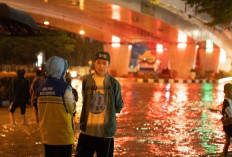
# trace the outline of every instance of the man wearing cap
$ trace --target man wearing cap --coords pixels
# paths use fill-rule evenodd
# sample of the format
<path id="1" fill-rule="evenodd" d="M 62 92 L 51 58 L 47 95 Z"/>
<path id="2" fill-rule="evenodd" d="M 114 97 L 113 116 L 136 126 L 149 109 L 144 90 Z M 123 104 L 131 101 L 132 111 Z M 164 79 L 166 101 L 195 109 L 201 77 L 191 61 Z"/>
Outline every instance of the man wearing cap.
<path id="1" fill-rule="evenodd" d="M 92 157 L 96 151 L 97 156 L 102 157 L 112 157 L 114 149 L 114 137 L 116 130 L 116 113 L 120 113 L 120 112 L 123 107 L 123 102 L 121 94 L 121 88 L 119 82 L 114 78 L 107 73 L 109 67 L 110 61 L 110 56 L 108 52 L 102 52 L 96 53 L 94 60 L 94 65 L 95 73 L 84 76 L 82 84 L 83 105 L 80 120 L 80 128 L 81 132 L 79 136 L 75 157 Z"/>

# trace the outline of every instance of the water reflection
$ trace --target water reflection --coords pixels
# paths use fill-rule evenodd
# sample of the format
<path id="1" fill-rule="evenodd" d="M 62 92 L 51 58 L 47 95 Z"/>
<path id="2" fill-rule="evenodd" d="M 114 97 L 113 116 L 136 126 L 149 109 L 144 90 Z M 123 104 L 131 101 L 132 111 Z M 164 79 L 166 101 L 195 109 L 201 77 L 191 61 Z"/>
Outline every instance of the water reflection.
<path id="1" fill-rule="evenodd" d="M 123 95 L 125 106 L 121 115 L 118 115 L 118 129 L 115 141 L 115 155 L 119 156 L 196 156 L 205 155 L 213 153 L 218 153 L 222 152 L 224 137 L 220 120 L 221 116 L 220 111 L 224 95 L 222 91 L 223 87 L 223 84 L 215 85 L 207 83 L 203 84 L 158 84 L 141 83 L 121 82 Z"/>
<path id="2" fill-rule="evenodd" d="M 122 94 L 125 105 L 121 114 L 117 115 L 118 129 L 115 138 L 115 156 L 126 157 L 131 156 L 146 157 L 161 156 L 165 157 L 170 156 L 206 156 L 212 153 L 217 154 L 211 156 L 221 156 L 224 140 L 224 133 L 222 130 L 222 125 L 220 120 L 221 116 L 221 104 L 224 98 L 223 89 L 223 84 L 180 84 L 176 83 L 172 84 L 158 83 L 140 83 L 120 81 L 122 88 Z M 19 110 L 16 110 L 16 126 L 9 125 L 8 108 L 0 108 L 1 117 L 0 140 L 0 156 L 17 156 L 18 153 L 22 156 L 36 156 L 43 155 L 44 150 L 40 138 L 38 126 L 34 120 L 32 107 L 28 107 L 26 114 L 28 121 L 28 126 L 22 125 L 19 121 L 21 117 Z M 77 142 L 78 133 L 78 124 L 82 106 L 81 81 L 73 79 L 72 86 L 76 88 L 78 92 L 79 100 L 77 103 L 77 113 L 75 119 L 76 139 L 75 146 Z M 32 152 L 30 150 L 37 150 Z"/>

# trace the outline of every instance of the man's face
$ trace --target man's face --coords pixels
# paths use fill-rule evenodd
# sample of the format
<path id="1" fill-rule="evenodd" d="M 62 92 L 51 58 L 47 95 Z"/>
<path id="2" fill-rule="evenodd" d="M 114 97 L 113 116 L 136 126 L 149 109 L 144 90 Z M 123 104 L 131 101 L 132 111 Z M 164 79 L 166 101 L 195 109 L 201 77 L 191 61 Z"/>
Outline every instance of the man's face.
<path id="1" fill-rule="evenodd" d="M 101 77 L 105 76 L 106 72 L 107 73 L 109 66 L 109 61 L 102 59 L 97 59 L 94 64 L 96 74 L 99 76 L 103 76 Z"/>

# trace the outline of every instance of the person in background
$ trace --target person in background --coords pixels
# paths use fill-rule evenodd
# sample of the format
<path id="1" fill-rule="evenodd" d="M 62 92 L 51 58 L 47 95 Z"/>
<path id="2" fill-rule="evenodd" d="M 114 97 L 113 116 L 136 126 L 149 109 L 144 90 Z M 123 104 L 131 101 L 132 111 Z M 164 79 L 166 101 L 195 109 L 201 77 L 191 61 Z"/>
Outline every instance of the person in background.
<path id="1" fill-rule="evenodd" d="M 72 119 L 74 107 L 75 102 L 71 87 L 64 81 L 65 76 L 68 66 L 67 61 L 62 58 L 55 56 L 53 56 L 46 61 L 45 70 L 47 77 L 40 88 L 38 96 L 38 110 L 39 124 L 41 136 L 42 143 L 44 144 L 45 153 L 45 157 L 71 157 L 72 153 L 72 145 L 74 142 L 74 132 L 72 126 Z"/>
<path id="2" fill-rule="evenodd" d="M 224 94 L 225 94 L 222 108 L 222 112 L 223 118 L 227 118 L 229 120 L 232 118 L 232 84 L 230 83 L 226 83 L 224 86 Z M 223 129 L 225 132 L 225 142 L 223 150 L 223 157 L 226 157 L 228 153 L 228 148 L 230 144 L 230 139 L 232 136 L 232 124 L 230 121 L 228 124 L 228 125 L 223 124 Z"/>
<path id="3" fill-rule="evenodd" d="M 119 82 L 114 78 L 108 74 L 108 70 L 110 62 L 110 56 L 108 52 L 98 52 L 95 56 L 94 60 L 94 65 L 95 73 L 84 76 L 82 84 L 83 105 L 80 118 L 80 130 L 81 130 L 77 144 L 75 157 L 92 157 L 96 151 L 97 156 L 104 157 L 113 157 L 114 145 L 114 137 L 116 130 L 116 113 L 120 113 L 120 112 L 123 107 L 123 102 L 121 94 L 121 88 Z"/>
<path id="4" fill-rule="evenodd" d="M 29 91 L 29 81 L 24 77 L 25 73 L 25 71 L 24 69 L 21 69 L 17 70 L 17 77 L 18 78 L 14 79 L 12 87 L 12 101 L 9 108 L 11 122 L 14 126 L 16 124 L 15 122 L 14 113 L 17 107 L 19 106 L 21 111 L 21 113 L 23 120 L 23 124 L 26 124 L 26 119 L 25 115 L 26 109 L 26 104 L 30 103 L 29 102 L 29 96 L 30 98 Z"/>
<path id="5" fill-rule="evenodd" d="M 72 79 L 70 77 L 66 77 L 66 81 L 71 88 L 72 88 L 72 92 L 74 96 L 75 102 L 74 110 L 73 115 L 73 117 L 75 117 L 76 111 L 76 103 L 78 100 L 78 94 L 76 89 L 72 87 L 71 83 Z"/>
<path id="6" fill-rule="evenodd" d="M 31 99 L 31 103 L 33 106 L 35 117 L 37 123 L 39 122 L 38 115 L 37 99 L 38 91 L 44 80 L 42 76 L 42 71 L 38 69 L 36 71 L 36 75 L 33 81 L 32 82 L 30 89 Z"/>

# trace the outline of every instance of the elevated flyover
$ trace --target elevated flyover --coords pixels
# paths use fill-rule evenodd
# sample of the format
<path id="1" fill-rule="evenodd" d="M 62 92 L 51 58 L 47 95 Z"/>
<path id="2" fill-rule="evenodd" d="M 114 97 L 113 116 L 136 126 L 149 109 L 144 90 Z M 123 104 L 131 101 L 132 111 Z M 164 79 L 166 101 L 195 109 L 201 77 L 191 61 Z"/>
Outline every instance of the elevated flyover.
<path id="1" fill-rule="evenodd" d="M 117 71 L 118 75 L 123 75 L 127 74 L 131 50 L 131 44 L 138 43 L 146 45 L 151 51 L 161 62 L 161 69 L 170 69 L 177 72 L 177 77 L 185 78 L 189 77 L 190 69 L 195 67 L 197 56 L 201 58 L 201 67 L 204 71 L 208 71 L 229 70 L 232 56 L 231 52 L 232 48 L 230 31 L 216 29 L 206 26 L 202 20 L 197 17 L 193 16 L 188 13 L 162 1 L 148 0 L 60 0 L 2 0 L 1 2 L 5 3 L 13 7 L 27 12 L 35 19 L 38 24 L 43 25 L 45 21 L 48 21 L 50 27 L 54 27 L 76 33 L 84 32 L 84 36 L 98 40 L 104 43 L 104 49 L 110 52 L 112 57 L 111 70 Z M 213 52 L 206 54 L 205 40 L 209 40 L 213 41 Z M 226 53 L 226 58 L 220 62 L 220 56 L 222 52 Z M 162 51 L 157 50 L 157 44 L 162 45 Z M 183 38 L 183 34 L 188 36 Z M 179 47 L 181 44 L 186 46 Z M 225 50 L 221 52 L 221 49 Z"/>

